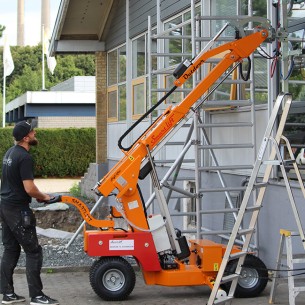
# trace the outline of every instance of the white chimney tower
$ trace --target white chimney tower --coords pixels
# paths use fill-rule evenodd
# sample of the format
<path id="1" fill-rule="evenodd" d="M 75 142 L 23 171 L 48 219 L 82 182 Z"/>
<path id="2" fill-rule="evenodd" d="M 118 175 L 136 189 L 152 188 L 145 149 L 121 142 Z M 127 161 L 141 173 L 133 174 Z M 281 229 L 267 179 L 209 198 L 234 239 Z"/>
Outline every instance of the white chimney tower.
<path id="1" fill-rule="evenodd" d="M 24 46 L 25 42 L 24 41 L 24 0 L 18 0 L 17 11 L 17 46 Z"/>

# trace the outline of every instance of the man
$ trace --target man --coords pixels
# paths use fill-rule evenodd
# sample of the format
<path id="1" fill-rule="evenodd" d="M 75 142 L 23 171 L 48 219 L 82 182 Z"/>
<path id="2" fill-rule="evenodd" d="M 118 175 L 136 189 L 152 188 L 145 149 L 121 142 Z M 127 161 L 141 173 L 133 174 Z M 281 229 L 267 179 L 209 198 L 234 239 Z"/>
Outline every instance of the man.
<path id="1" fill-rule="evenodd" d="M 42 249 L 38 242 L 36 231 L 36 219 L 29 205 L 33 197 L 40 202 L 45 202 L 50 200 L 50 195 L 41 192 L 34 183 L 33 165 L 33 161 L 32 157 L 29 153 L 30 147 L 39 144 L 35 136 L 36 134 L 30 123 L 23 121 L 16 124 L 13 130 L 13 135 L 15 139 L 15 145 L 8 150 L 3 159 L 2 168 L 0 216 L 2 220 L 2 239 L 4 247 L 4 251 L 1 263 L 1 292 L 3 296 L 2 304 L 10 304 L 24 302 L 25 298 L 14 293 L 13 278 L 13 274 L 19 258 L 22 247 L 26 255 L 26 274 L 31 301 L 30 305 L 47 304 L 59 305 L 59 302 L 43 294 L 42 290 L 43 286 L 41 280 L 40 274 L 42 265 Z"/>

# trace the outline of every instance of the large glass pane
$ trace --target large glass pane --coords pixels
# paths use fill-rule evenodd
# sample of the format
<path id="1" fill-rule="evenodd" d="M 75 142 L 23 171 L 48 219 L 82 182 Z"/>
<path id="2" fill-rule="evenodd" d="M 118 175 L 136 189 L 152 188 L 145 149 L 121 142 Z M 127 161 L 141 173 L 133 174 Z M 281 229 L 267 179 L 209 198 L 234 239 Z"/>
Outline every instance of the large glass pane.
<path id="1" fill-rule="evenodd" d="M 142 36 L 132 42 L 132 77 L 134 78 L 145 75 L 145 56 L 146 52 L 145 43 L 145 36 Z"/>
<path id="2" fill-rule="evenodd" d="M 117 50 L 115 50 L 113 51 L 108 53 L 108 83 L 109 87 L 111 85 L 117 84 L 117 69 L 118 65 Z"/>
<path id="3" fill-rule="evenodd" d="M 145 106 L 145 88 L 144 83 L 140 83 L 133 86 L 133 115 L 137 115 L 142 114 L 146 111 Z"/>
<path id="4" fill-rule="evenodd" d="M 183 52 L 192 54 L 192 47 L 191 38 L 187 38 L 183 39 Z M 187 35 L 191 36 L 192 35 L 191 24 L 191 22 L 183 27 L 183 35 Z M 186 21 L 191 19 L 191 12 L 189 11 L 183 15 L 183 21 Z M 200 15 L 201 13 L 201 7 L 199 6 L 198 5 L 195 9 L 195 15 Z"/>
<path id="5" fill-rule="evenodd" d="M 152 56 L 151 59 L 152 70 L 157 70 L 158 66 L 157 65 L 158 61 L 158 57 L 156 56 Z M 153 53 L 157 53 L 157 40 L 153 40 L 151 46 L 152 50 L 150 51 Z"/>
<path id="6" fill-rule="evenodd" d="M 216 0 L 211 3 L 212 7 L 212 13 L 213 15 L 224 16 L 232 16 L 230 15 L 236 16 L 237 10 L 237 0 Z M 212 36 L 213 36 L 221 30 L 221 28 L 229 21 L 224 18 L 223 20 L 213 20 L 211 23 Z M 228 27 L 223 35 L 228 36 L 230 36 L 234 37 L 235 35 L 235 31 L 233 27 Z"/>
<path id="7" fill-rule="evenodd" d="M 254 16 L 266 17 L 267 15 L 267 5 L 266 1 L 268 0 L 254 0 L 256 1 L 252 1 L 252 5 L 253 13 Z M 242 0 L 242 14 L 248 15 L 248 8 L 249 0 Z"/>
<path id="8" fill-rule="evenodd" d="M 108 92 L 108 118 L 117 118 L 118 114 L 117 115 L 118 111 L 117 104 L 118 106 L 117 99 L 117 90 L 112 91 Z"/>
<path id="9" fill-rule="evenodd" d="M 126 85 L 123 85 L 119 86 L 119 120 L 121 121 L 126 120 Z"/>
<path id="10" fill-rule="evenodd" d="M 158 93 L 156 91 L 152 91 L 151 94 L 151 104 L 152 104 L 151 106 L 155 105 L 158 101 Z M 157 87 L 157 75 L 153 75 L 152 78 L 152 89 L 157 89 L 158 85 Z M 157 109 L 153 111 L 152 115 L 153 117 L 157 117 L 158 115 L 158 106 Z"/>
<path id="11" fill-rule="evenodd" d="M 123 82 L 126 81 L 126 46 L 124 46 L 118 49 L 119 59 L 119 82 Z"/>
<path id="12" fill-rule="evenodd" d="M 171 104 L 180 103 L 182 100 L 183 99 L 182 94 L 181 92 L 174 92 L 166 99 L 166 103 L 169 104 Z M 175 80 L 174 76 L 170 75 L 166 75 L 165 78 L 166 88 L 171 89 Z"/>
<path id="13" fill-rule="evenodd" d="M 169 29 L 174 28 L 170 33 L 170 35 L 175 36 L 178 38 L 176 39 L 169 39 L 171 40 L 164 42 L 166 43 L 165 48 L 166 52 L 171 53 L 181 53 L 182 51 L 182 42 L 181 38 L 178 37 L 182 35 L 182 28 L 176 28 L 174 27 L 182 23 L 182 16 L 180 16 L 174 19 L 173 19 L 165 24 L 165 30 Z M 170 56 L 165 58 L 165 65 L 167 66 L 171 66 L 177 64 L 181 62 L 181 56 Z"/>
<path id="14" fill-rule="evenodd" d="M 304 101 L 305 99 L 305 60 L 303 55 L 297 55 L 293 57 L 293 61 L 289 60 L 288 75 L 281 75 L 282 78 L 285 79 L 289 76 L 289 91 L 292 95 L 294 101 Z M 289 49 L 298 50 L 302 49 L 303 51 L 305 46 L 304 41 L 305 34 L 304 30 L 299 30 L 301 31 L 296 31 L 290 34 L 291 39 L 301 40 L 299 41 L 291 41 L 291 44 L 289 44 Z M 293 16 L 296 13 L 293 11 Z M 304 111 L 305 113 L 305 108 Z"/>

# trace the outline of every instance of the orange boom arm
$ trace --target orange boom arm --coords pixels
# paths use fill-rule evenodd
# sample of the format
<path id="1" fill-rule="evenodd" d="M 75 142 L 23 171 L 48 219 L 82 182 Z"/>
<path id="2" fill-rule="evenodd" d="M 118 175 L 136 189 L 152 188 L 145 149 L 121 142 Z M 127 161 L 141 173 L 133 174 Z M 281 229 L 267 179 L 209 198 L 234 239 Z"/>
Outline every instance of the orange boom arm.
<path id="1" fill-rule="evenodd" d="M 125 155 L 96 186 L 95 190 L 99 191 L 103 196 L 107 196 L 114 191 L 117 191 L 116 199 L 124 204 L 124 210 L 128 218 L 142 227 L 147 227 L 145 220 L 138 222 L 139 217 L 136 216 L 138 207 L 140 210 L 144 208 L 135 202 L 140 200 L 137 188 L 138 178 L 142 162 L 144 161 L 148 153 L 147 149 L 152 151 L 165 136 L 168 135 L 181 120 L 185 119 L 190 109 L 202 95 L 206 93 L 221 76 L 226 71 L 235 63 L 241 62 L 245 58 L 255 51 L 258 46 L 268 38 L 268 31 L 265 29 L 256 29 L 258 30 L 250 35 L 207 51 L 194 60 L 178 77 L 175 82 L 175 86 L 180 86 L 196 72 L 206 60 L 220 53 L 226 52 L 223 58 L 205 78 L 177 105 L 173 107 L 168 107 L 164 112 L 145 132 L 133 145 L 127 152 L 123 151 Z"/>

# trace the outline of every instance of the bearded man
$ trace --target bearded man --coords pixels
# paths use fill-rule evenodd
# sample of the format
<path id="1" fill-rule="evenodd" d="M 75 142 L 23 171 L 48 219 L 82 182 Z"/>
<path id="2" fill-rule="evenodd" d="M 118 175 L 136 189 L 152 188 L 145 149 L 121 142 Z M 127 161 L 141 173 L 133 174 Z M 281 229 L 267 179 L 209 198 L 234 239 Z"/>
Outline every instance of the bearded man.
<path id="1" fill-rule="evenodd" d="M 4 247 L 4 251 L 1 262 L 1 292 L 3 296 L 2 304 L 9 304 L 25 302 L 25 298 L 16 294 L 14 290 L 13 279 L 14 270 L 18 262 L 22 246 L 26 256 L 26 274 L 31 301 L 30 305 L 47 304 L 59 305 L 58 301 L 46 296 L 42 291 L 43 287 L 40 274 L 43 260 L 42 249 L 38 241 L 36 230 L 36 221 L 35 216 L 30 208 L 30 204 L 33 198 L 40 202 L 46 202 L 50 200 L 50 195 L 40 191 L 34 182 L 34 167 L 33 159 L 29 152 L 30 147 L 38 144 L 36 133 L 31 124 L 25 121 L 22 121 L 17 123 L 13 129 L 13 136 L 15 140 L 15 145 L 8 150 L 4 156 L 2 165 L 0 214 L 2 225 L 2 240 Z"/>

